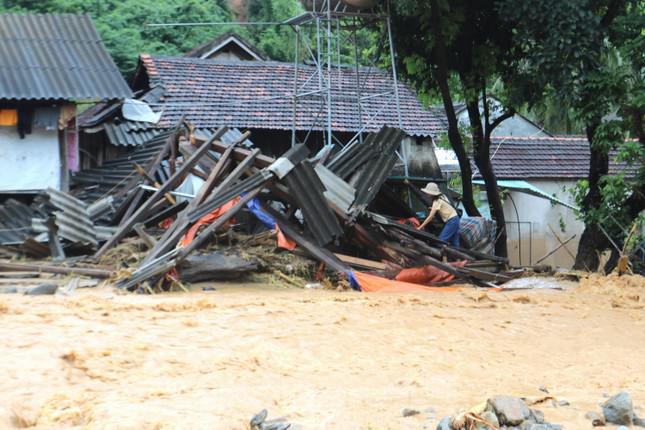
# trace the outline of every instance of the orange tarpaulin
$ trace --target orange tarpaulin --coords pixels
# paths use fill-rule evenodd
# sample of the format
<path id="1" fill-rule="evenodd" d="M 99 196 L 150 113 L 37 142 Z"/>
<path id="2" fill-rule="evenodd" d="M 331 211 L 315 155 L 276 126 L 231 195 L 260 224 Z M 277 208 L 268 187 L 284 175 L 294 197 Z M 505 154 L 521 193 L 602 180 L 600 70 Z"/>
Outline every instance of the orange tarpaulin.
<path id="1" fill-rule="evenodd" d="M 406 282 L 392 280 L 369 274 L 356 271 L 353 274 L 359 284 L 362 291 L 367 292 L 451 292 L 458 291 L 460 287 L 432 287 Z"/>
<path id="2" fill-rule="evenodd" d="M 451 281 L 455 279 L 455 276 L 447 272 L 430 265 L 424 266 L 425 267 L 404 269 L 399 272 L 395 279 L 397 281 L 408 282 L 416 284 L 427 285 L 433 286 L 431 285 L 435 283 Z M 463 267 L 467 261 L 461 261 L 459 262 L 452 262 L 448 264 L 454 267 Z"/>
<path id="3" fill-rule="evenodd" d="M 242 199 L 238 196 L 207 214 L 201 217 L 188 231 L 180 240 L 180 246 L 185 247 L 193 241 L 197 234 L 201 226 L 211 224 L 229 210 Z M 231 219 L 225 225 L 229 225 L 235 222 Z"/>
<path id="4" fill-rule="evenodd" d="M 417 228 L 421 226 L 421 224 L 418 219 L 414 217 L 409 217 L 411 218 L 404 218 L 397 220 L 397 223 L 404 225 L 410 225 L 414 227 L 415 228 Z"/>
<path id="5" fill-rule="evenodd" d="M 180 246 L 185 247 L 193 241 L 197 234 L 201 226 L 211 224 L 229 210 L 241 200 L 240 195 L 205 215 L 196 222 L 180 240 Z M 277 245 L 282 248 L 292 251 L 296 248 L 296 243 L 292 240 L 285 236 L 276 222 L 275 229 L 277 233 Z M 225 224 L 229 226 L 235 222 L 231 219 Z"/>
<path id="6" fill-rule="evenodd" d="M 288 238 L 280 229 L 278 224 L 276 222 L 275 227 L 275 229 L 277 233 L 277 246 L 288 250 L 291 251 L 295 250 L 297 245 L 293 240 Z"/>

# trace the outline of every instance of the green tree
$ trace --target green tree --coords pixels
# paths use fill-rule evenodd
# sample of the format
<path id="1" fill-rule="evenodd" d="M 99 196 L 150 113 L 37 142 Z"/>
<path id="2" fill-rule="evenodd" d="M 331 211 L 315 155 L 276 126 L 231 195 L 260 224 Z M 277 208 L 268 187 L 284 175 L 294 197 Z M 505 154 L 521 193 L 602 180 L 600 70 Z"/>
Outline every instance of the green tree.
<path id="1" fill-rule="evenodd" d="M 490 87 L 499 75 L 507 75 L 512 37 L 512 29 L 503 25 L 493 0 L 479 2 L 436 0 L 424 1 L 406 0 L 395 3 L 395 25 L 397 46 L 409 78 L 423 91 L 436 85 L 441 96 L 448 121 L 448 137 L 459 161 L 461 171 L 464 207 L 469 215 L 479 215 L 474 202 L 470 161 L 459 129 L 453 103 L 456 95 L 450 84 L 455 79 L 466 104 L 471 126 L 470 130 L 473 158 L 484 181 L 492 216 L 497 222 L 499 239 L 496 245 L 496 254 L 507 256 L 505 221 L 502 202 L 490 157 L 491 134 L 495 127 L 515 113 L 513 107 L 503 112 L 492 112 L 488 99 Z M 483 104 L 483 116 L 480 112 L 480 99 Z M 513 106 L 510 98 L 505 106 Z"/>
<path id="2" fill-rule="evenodd" d="M 572 108 L 575 120 L 582 124 L 590 144 L 591 161 L 588 179 L 581 181 L 576 190 L 576 197 L 581 208 L 580 217 L 585 222 L 574 269 L 598 270 L 600 253 L 622 243 L 631 224 L 645 207 L 643 156 L 645 152 L 645 136 L 643 132 L 643 115 L 645 111 L 644 59 L 645 41 L 642 30 L 645 26 L 644 3 L 638 0 L 543 0 L 538 2 L 527 0 L 500 0 L 499 5 L 508 25 L 516 29 L 514 47 L 518 72 L 515 82 L 523 82 L 522 88 L 514 87 L 527 100 L 543 100 L 545 94 L 557 96 Z M 640 167 L 636 178 L 628 181 L 625 175 L 609 176 L 609 161 L 615 152 L 620 160 Z M 611 269 L 619 256 L 615 249 L 606 269 Z"/>

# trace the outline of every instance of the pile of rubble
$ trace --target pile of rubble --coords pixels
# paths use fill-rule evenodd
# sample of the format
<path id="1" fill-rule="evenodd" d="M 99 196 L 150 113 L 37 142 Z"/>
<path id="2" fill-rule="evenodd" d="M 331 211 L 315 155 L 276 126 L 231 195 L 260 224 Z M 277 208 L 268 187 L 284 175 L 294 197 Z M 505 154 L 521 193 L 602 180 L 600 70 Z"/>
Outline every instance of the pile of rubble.
<path id="1" fill-rule="evenodd" d="M 385 280 L 410 281 L 410 274 L 430 273 L 431 281 L 414 281 L 437 286 L 460 282 L 491 288 L 522 275 L 525 269 L 508 270 L 508 260 L 484 252 L 452 246 L 426 231 L 417 230 L 404 220 L 414 215 L 414 211 L 384 185 L 397 160 L 396 152 L 404 132 L 386 126 L 361 142 L 356 140 L 342 148 L 326 148 L 313 155 L 305 145 L 296 145 L 279 158 L 268 157 L 247 142 L 249 134 L 223 127 L 207 137 L 193 134 L 192 127 L 182 122 L 174 130 L 159 134 L 127 156 L 106 163 L 101 167 L 77 173 L 70 194 L 50 189 L 29 205 L 11 199 L 0 207 L 0 252 L 6 257 L 52 258 L 56 263 L 4 261 L 0 265 L 0 271 L 33 271 L 110 278 L 118 287 L 130 291 L 168 289 L 170 285 L 203 280 L 229 279 L 258 269 L 261 258 L 244 252 L 250 242 L 271 241 L 267 253 L 288 252 L 313 264 L 312 278 L 348 283 L 355 289 L 364 289 L 365 274 Z M 186 192 L 186 184 L 198 182 L 195 192 Z M 374 207 L 391 209 L 376 213 Z M 120 259 L 116 250 L 126 250 Z M 289 270 L 274 268 L 289 276 Z"/>
<path id="2" fill-rule="evenodd" d="M 546 422 L 542 411 L 529 408 L 522 398 L 510 396 L 495 396 L 469 410 L 442 419 L 438 425 L 436 430 L 469 430 L 473 429 L 484 430 L 512 429 L 523 430 L 561 430 L 563 426 Z"/>

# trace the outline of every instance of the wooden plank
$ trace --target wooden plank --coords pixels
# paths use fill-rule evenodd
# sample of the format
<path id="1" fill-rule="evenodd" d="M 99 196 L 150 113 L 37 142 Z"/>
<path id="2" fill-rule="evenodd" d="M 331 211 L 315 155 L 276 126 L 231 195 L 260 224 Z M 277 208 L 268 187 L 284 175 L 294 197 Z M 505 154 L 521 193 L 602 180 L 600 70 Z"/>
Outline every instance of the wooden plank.
<path id="1" fill-rule="evenodd" d="M 209 176 L 209 179 L 202 187 L 196 198 L 191 201 L 187 207 L 169 229 L 163 235 L 152 250 L 148 254 L 143 261 L 145 263 L 153 260 L 168 251 L 177 244 L 181 237 L 190 226 L 190 223 L 186 215 L 199 205 L 206 196 L 206 192 L 214 185 L 222 166 L 226 163 L 228 157 L 223 155 L 219 161 L 220 169 L 215 168 L 211 173 L 216 173 Z M 237 180 L 246 169 L 250 166 L 254 159 L 260 152 L 256 149 L 241 163 L 236 168 L 212 193 L 211 198 L 215 197 L 233 182 Z M 230 151 L 224 154 L 230 154 L 234 148 L 234 144 Z"/>
<path id="2" fill-rule="evenodd" d="M 147 211 L 154 204 L 168 191 L 175 188 L 180 183 L 184 176 L 209 149 L 211 143 L 222 136 L 228 129 L 223 127 L 213 134 L 209 141 L 195 152 L 191 158 L 185 161 L 181 168 L 176 171 L 158 190 L 137 209 L 133 215 L 129 218 L 120 226 L 118 231 L 107 241 L 103 245 L 95 254 L 97 258 L 103 255 L 113 246 L 126 236 L 131 230 L 134 224 L 140 221 L 141 215 Z"/>
<path id="3" fill-rule="evenodd" d="M 262 168 L 267 167 L 272 164 L 275 160 L 275 158 L 264 155 L 259 155 L 255 160 L 255 165 Z M 233 158 L 238 161 L 241 161 L 247 157 L 252 151 L 247 149 L 241 148 L 236 148 L 233 152 Z M 229 145 L 224 144 L 220 142 L 211 142 L 211 148 L 215 151 L 221 153 L 225 152 Z M 197 142 L 204 141 L 200 139 L 196 139 Z"/>
<path id="4" fill-rule="evenodd" d="M 145 231 L 144 227 L 142 223 L 138 223 L 133 226 L 133 228 L 135 231 L 144 242 L 145 242 L 149 249 L 153 249 L 157 242 L 157 241 Z"/>
<path id="5" fill-rule="evenodd" d="M 133 165 L 136 172 L 145 179 L 153 186 L 158 189 L 161 185 L 153 178 L 146 172 L 144 168 L 135 162 L 134 161 Z M 165 193 L 164 195 L 168 202 L 172 205 L 176 204 L 175 198 L 169 193 Z"/>
<path id="6" fill-rule="evenodd" d="M 338 272 L 345 273 L 351 270 L 349 266 L 325 248 L 322 248 L 299 233 L 296 228 L 291 225 L 281 214 L 269 206 L 264 205 L 263 210 L 271 215 L 275 219 L 283 233 L 288 237 L 296 242 L 300 246 L 309 253 L 312 257 Z"/>
<path id="7" fill-rule="evenodd" d="M 373 269 L 378 270 L 385 270 L 387 267 L 387 265 L 383 263 L 371 260 L 351 256 L 338 253 L 334 253 L 334 255 L 344 262 L 352 266 L 357 266 L 363 268 Z"/>
<path id="8" fill-rule="evenodd" d="M 6 272 L 16 271 L 21 272 L 30 271 L 42 273 L 71 274 L 103 278 L 108 278 L 114 274 L 112 270 L 88 268 L 65 267 L 60 265 L 54 266 L 46 264 L 28 263 L 0 262 L 0 271 L 8 271 Z"/>

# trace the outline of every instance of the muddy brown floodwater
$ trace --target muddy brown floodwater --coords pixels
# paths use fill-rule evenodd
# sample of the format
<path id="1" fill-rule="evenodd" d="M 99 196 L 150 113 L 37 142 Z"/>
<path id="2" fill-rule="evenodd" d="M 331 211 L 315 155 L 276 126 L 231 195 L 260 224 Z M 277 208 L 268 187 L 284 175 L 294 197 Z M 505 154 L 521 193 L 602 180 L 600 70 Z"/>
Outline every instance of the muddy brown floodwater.
<path id="1" fill-rule="evenodd" d="M 261 287 L 254 285 L 216 285 L 217 292 L 150 296 L 118 295 L 110 288 L 80 291 L 72 297 L 0 295 L 0 427 L 124 429 L 245 429 L 251 416 L 266 407 L 271 417 L 282 416 L 306 429 L 434 429 L 440 417 L 475 405 L 493 395 L 541 396 L 540 386 L 571 405 L 556 407 L 549 401 L 540 406 L 549 422 L 563 424 L 566 429 L 589 429 L 585 412 L 598 409 L 604 395 L 629 390 L 641 416 L 645 414 L 645 283 L 642 278 L 594 278 L 569 291 L 537 291 L 493 292 L 468 288 L 455 292 L 412 294 L 372 294 Z M 403 407 L 426 412 L 407 418 L 401 417 Z"/>

